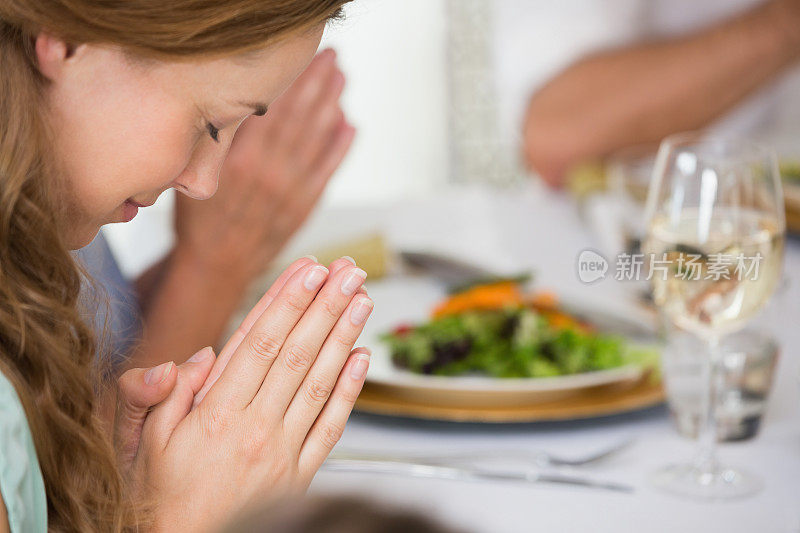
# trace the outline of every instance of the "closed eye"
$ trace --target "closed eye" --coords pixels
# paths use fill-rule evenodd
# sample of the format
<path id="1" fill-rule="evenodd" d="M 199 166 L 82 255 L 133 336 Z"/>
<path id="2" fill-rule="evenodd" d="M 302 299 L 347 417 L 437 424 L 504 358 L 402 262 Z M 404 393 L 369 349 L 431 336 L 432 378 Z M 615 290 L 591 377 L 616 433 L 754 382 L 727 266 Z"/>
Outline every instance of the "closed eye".
<path id="1" fill-rule="evenodd" d="M 219 134 L 220 130 L 212 124 L 211 123 L 207 123 L 207 129 L 210 136 L 215 142 L 219 142 Z"/>

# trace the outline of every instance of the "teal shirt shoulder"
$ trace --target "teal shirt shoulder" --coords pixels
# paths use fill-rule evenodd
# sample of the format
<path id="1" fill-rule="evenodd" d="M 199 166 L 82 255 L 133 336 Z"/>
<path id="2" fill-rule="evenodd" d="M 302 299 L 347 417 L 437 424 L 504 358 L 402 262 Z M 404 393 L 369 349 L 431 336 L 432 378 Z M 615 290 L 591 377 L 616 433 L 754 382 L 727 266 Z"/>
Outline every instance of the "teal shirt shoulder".
<path id="1" fill-rule="evenodd" d="M 0 371 L 0 489 L 6 509 L 11 533 L 47 533 L 47 508 L 45 488 L 32 437 L 24 410 L 15 389 L 5 376 Z"/>

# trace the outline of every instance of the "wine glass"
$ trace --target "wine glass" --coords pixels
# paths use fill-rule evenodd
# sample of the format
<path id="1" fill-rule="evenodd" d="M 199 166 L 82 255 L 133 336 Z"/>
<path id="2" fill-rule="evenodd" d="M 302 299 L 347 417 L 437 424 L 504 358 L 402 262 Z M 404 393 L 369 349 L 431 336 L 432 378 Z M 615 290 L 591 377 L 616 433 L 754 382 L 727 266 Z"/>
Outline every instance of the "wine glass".
<path id="1" fill-rule="evenodd" d="M 782 192 L 776 157 L 771 150 L 746 141 L 709 138 L 694 133 L 669 136 L 662 143 L 656 159 L 646 207 L 646 233 L 644 249 L 650 262 L 649 274 L 655 303 L 672 325 L 700 337 L 707 350 L 703 362 L 705 387 L 703 393 L 698 453 L 692 462 L 664 467 L 653 474 L 651 481 L 658 487 L 672 493 L 694 498 L 725 499 L 753 494 L 761 488 L 761 480 L 748 472 L 724 466 L 717 461 L 715 407 L 721 379 L 719 345 L 721 337 L 739 329 L 759 311 L 772 294 L 781 275 L 785 227 Z"/>

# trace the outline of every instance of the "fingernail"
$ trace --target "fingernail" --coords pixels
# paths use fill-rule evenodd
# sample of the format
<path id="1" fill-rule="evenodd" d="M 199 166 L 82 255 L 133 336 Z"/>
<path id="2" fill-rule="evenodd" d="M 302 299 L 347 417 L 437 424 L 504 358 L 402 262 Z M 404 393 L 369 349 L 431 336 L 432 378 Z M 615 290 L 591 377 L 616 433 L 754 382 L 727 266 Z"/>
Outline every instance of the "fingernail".
<path id="1" fill-rule="evenodd" d="M 350 320 L 352 324 L 358 326 L 364 323 L 370 314 L 373 307 L 373 301 L 367 297 L 363 297 L 357 302 L 352 309 L 350 315 Z"/>
<path id="2" fill-rule="evenodd" d="M 350 262 L 354 265 L 356 265 L 356 261 L 350 256 L 342 256 L 341 259 L 344 259 Z"/>
<path id="3" fill-rule="evenodd" d="M 302 258 L 306 258 L 311 260 L 315 262 L 315 263 L 319 261 L 318 260 L 316 256 L 310 254 L 302 257 Z"/>
<path id="4" fill-rule="evenodd" d="M 316 265 L 307 272 L 304 281 L 304 285 L 306 289 L 310 291 L 317 290 L 325 280 L 328 274 L 328 269 L 320 265 Z"/>
<path id="5" fill-rule="evenodd" d="M 147 385 L 155 385 L 164 382 L 169 375 L 174 364 L 171 360 L 170 362 L 164 363 L 156 367 L 152 368 L 145 373 L 144 380 Z"/>
<path id="6" fill-rule="evenodd" d="M 365 376 L 369 367 L 370 353 L 362 353 L 360 352 L 356 354 L 356 359 L 351 367 L 350 373 L 351 377 L 355 380 L 362 380 Z"/>
<path id="7" fill-rule="evenodd" d="M 363 270 L 359 268 L 356 268 L 346 275 L 341 286 L 341 291 L 346 295 L 353 295 L 364 282 L 367 277 L 367 273 Z"/>
<path id="8" fill-rule="evenodd" d="M 196 353 L 186 361 L 192 363 L 198 363 L 207 359 L 211 355 L 212 351 L 212 347 L 205 347 Z"/>

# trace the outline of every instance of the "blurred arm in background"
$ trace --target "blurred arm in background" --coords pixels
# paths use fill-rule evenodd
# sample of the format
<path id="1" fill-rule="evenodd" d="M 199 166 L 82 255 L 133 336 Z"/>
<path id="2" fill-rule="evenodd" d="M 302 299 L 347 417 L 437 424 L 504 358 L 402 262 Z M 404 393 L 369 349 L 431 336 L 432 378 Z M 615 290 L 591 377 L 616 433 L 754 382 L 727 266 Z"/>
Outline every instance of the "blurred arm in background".
<path id="1" fill-rule="evenodd" d="M 645 43 L 597 54 L 577 62 L 550 81 L 530 99 L 524 128 L 524 153 L 527 165 L 552 185 L 560 186 L 569 168 L 582 161 L 600 158 L 627 146 L 659 141 L 671 133 L 702 128 L 800 59 L 800 0 L 771 0 L 746 13 L 694 34 L 668 41 Z"/>
<path id="2" fill-rule="evenodd" d="M 271 105 L 266 116 L 248 118 L 238 130 L 221 171 L 219 189 L 212 199 L 200 201 L 176 194 L 176 244 L 166 258 L 144 273 L 136 283 L 143 320 L 143 336 L 130 363 L 141 368 L 170 360 L 180 363 L 204 346 L 215 346 L 249 286 L 262 273 L 304 221 L 318 200 L 328 181 L 348 151 L 356 131 L 347 122 L 339 105 L 345 79 L 336 64 L 334 51 L 327 50 L 320 53 L 286 93 Z"/>

